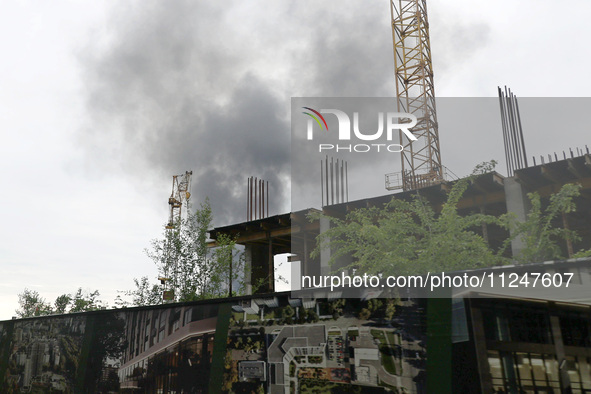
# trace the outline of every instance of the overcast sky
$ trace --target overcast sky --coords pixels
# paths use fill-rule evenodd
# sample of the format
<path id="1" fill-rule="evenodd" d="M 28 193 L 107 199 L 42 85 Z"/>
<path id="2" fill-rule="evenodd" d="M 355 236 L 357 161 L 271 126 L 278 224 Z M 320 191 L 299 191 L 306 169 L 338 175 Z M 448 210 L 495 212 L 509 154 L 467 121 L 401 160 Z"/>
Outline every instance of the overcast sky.
<path id="1" fill-rule="evenodd" d="M 111 304 L 118 290 L 132 289 L 134 277 L 157 275 L 155 267 L 142 251 L 159 235 L 166 220 L 172 175 L 193 170 L 193 204 L 211 198 L 216 226 L 244 221 L 246 178 L 255 175 L 271 182 L 271 215 L 289 211 L 290 98 L 300 96 L 391 96 L 395 92 L 389 1 L 334 0 L 328 1 L 91 1 L 0 1 L 0 174 L 3 184 L 0 194 L 0 320 L 13 317 L 18 295 L 26 286 L 52 301 L 60 294 L 73 292 L 79 287 L 101 291 L 102 298 Z M 493 97 L 498 85 L 509 85 L 519 97 L 585 97 L 591 89 L 589 44 L 591 3 L 585 0 L 569 1 L 568 18 L 556 18 L 556 2 L 543 0 L 499 1 L 450 0 L 428 3 L 436 92 L 439 97 Z M 445 141 L 445 130 L 441 130 L 442 158 L 462 156 L 467 166 L 496 157 L 468 146 L 469 141 Z M 554 142 L 542 131 L 531 138 L 550 142 L 546 153 L 584 143 L 588 130 L 578 129 Z M 470 170 L 453 168 L 463 174 Z"/>

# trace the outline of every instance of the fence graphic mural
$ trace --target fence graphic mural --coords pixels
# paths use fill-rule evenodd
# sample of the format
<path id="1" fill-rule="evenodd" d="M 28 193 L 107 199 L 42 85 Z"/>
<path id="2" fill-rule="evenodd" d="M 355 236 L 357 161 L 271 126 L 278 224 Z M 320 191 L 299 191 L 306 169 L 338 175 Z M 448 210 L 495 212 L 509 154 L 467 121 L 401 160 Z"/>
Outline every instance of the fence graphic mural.
<path id="1" fill-rule="evenodd" d="M 273 295 L 222 300 L 51 316 L 0 322 L 0 392 L 7 393 L 231 393 L 357 392 L 422 391 L 426 355 L 424 307 L 412 301 L 395 299 L 350 300 L 338 298 L 293 298 L 287 292 Z"/>
<path id="2" fill-rule="evenodd" d="M 591 391 L 591 307 L 585 304 L 474 293 L 456 299 L 402 299 L 396 298 L 346 299 L 335 293 L 320 291 L 297 299 L 291 292 L 189 303 L 50 316 L 0 322 L 0 393 L 342 393 L 563 392 L 582 393 Z"/>

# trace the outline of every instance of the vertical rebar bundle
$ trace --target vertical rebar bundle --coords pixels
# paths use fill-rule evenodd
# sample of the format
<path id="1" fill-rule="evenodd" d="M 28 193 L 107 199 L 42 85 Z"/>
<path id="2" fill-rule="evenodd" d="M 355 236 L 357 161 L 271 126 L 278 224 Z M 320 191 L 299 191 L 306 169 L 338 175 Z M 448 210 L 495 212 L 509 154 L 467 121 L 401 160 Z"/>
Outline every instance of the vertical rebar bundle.
<path id="1" fill-rule="evenodd" d="M 528 167 L 526 152 L 518 103 L 517 97 L 505 85 L 505 92 L 498 86 L 498 91 L 500 107 L 503 135 L 504 145 L 507 168 L 507 175 L 510 177 L 514 176 L 515 170 Z"/>
<path id="2" fill-rule="evenodd" d="M 268 217 L 269 205 L 269 182 L 252 176 L 247 179 L 247 221 L 262 219 Z"/>
<path id="3" fill-rule="evenodd" d="M 340 203 L 348 202 L 348 166 L 346 161 L 332 158 L 327 157 L 325 159 L 320 161 L 321 185 L 322 206 L 332 205 Z"/>

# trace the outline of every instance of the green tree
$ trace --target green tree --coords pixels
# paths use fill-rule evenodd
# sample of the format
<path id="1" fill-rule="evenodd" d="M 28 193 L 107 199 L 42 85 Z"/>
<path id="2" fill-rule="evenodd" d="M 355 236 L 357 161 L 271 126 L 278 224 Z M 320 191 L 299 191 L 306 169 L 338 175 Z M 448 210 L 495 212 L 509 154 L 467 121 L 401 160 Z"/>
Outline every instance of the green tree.
<path id="1" fill-rule="evenodd" d="M 379 299 L 371 299 L 367 301 L 368 306 L 367 307 L 372 314 L 373 314 L 381 308 L 382 308 L 383 304 L 381 300 Z"/>
<path id="2" fill-rule="evenodd" d="M 214 252 L 214 262 L 209 280 L 209 287 L 207 292 L 213 296 L 223 296 L 224 287 L 228 286 L 227 293 L 230 296 L 241 294 L 244 287 L 244 281 L 237 275 L 244 266 L 243 255 L 237 252 L 236 243 L 236 239 L 226 234 L 219 234 L 217 240 L 217 246 Z M 233 287 L 236 282 L 240 286 L 236 289 Z"/>
<path id="3" fill-rule="evenodd" d="M 67 309 L 72 299 L 71 295 L 67 294 L 63 294 L 63 295 L 58 296 L 55 301 L 54 304 L 55 310 L 54 308 L 55 313 L 59 314 L 63 314 L 67 312 Z"/>
<path id="4" fill-rule="evenodd" d="M 458 203 L 471 182 L 491 166 L 484 163 L 477 167 L 471 176 L 460 180 L 454 183 L 440 212 L 436 213 L 429 202 L 417 191 L 413 199 L 409 201 L 394 198 L 383 207 L 362 208 L 350 212 L 342 219 L 316 214 L 310 216 L 315 220 L 325 216 L 331 223 L 331 228 L 318 236 L 317 246 L 312 253 L 313 258 L 319 258 L 321 249 L 328 248 L 332 251 L 329 264 L 334 265 L 342 256 L 353 256 L 353 263 L 346 267 L 370 274 L 401 275 L 492 266 L 501 264 L 505 261 L 500 254 L 492 250 L 484 239 L 474 230 L 486 225 L 494 224 L 505 226 L 507 218 L 477 213 L 461 216 L 457 208 Z"/>
<path id="5" fill-rule="evenodd" d="M 371 316 L 371 311 L 366 308 L 362 308 L 360 312 L 359 313 L 359 319 L 364 320 L 368 320 Z"/>
<path id="6" fill-rule="evenodd" d="M 162 291 L 161 287 L 155 284 L 151 284 L 147 276 L 143 276 L 140 279 L 134 278 L 134 283 L 136 287 L 134 290 L 126 291 L 123 292 L 124 295 L 132 297 L 131 304 L 135 306 L 143 306 L 154 305 L 162 303 Z M 117 306 L 124 307 L 128 306 L 128 303 L 120 298 Z"/>
<path id="7" fill-rule="evenodd" d="M 345 307 L 346 303 L 346 299 L 342 298 L 343 299 L 338 299 L 333 301 L 329 303 L 329 312 L 332 313 L 336 313 L 340 315 L 342 315 L 344 307 Z"/>
<path id="8" fill-rule="evenodd" d="M 312 323 L 316 323 L 319 321 L 319 317 L 315 310 L 310 309 L 309 311 L 308 309 L 308 317 L 310 322 Z"/>
<path id="9" fill-rule="evenodd" d="M 182 302 L 224 296 L 230 294 L 230 283 L 235 282 L 242 267 L 242 257 L 237 252 L 234 238 L 222 234 L 217 241 L 218 247 L 213 249 L 208 246 L 208 231 L 212 222 L 212 213 L 210 204 L 207 198 L 194 213 L 189 213 L 185 219 L 181 219 L 178 223 L 173 223 L 173 228 L 165 228 L 163 237 L 152 241 L 152 247 L 145 252 L 157 267 L 159 276 L 165 278 L 165 286 L 151 285 L 146 277 L 135 281 L 136 289 L 125 294 L 133 296 L 132 304 L 137 305 L 145 305 L 162 303 L 162 290 L 172 290 L 174 294 L 174 301 Z M 232 288 L 233 293 L 239 293 L 243 290 L 241 285 L 235 292 Z"/>
<path id="10" fill-rule="evenodd" d="M 387 320 L 391 320 L 393 317 L 395 313 L 396 309 L 396 304 L 397 300 L 393 299 L 389 299 L 387 300 L 386 301 L 386 306 L 384 314 L 384 316 Z"/>
<path id="11" fill-rule="evenodd" d="M 235 342 L 234 345 L 235 345 L 235 349 L 241 349 L 243 346 L 243 339 L 242 337 L 238 337 Z"/>
<path id="12" fill-rule="evenodd" d="M 531 207 L 525 221 L 521 222 L 512 217 L 508 225 L 514 235 L 507 242 L 507 246 L 513 239 L 518 238 L 523 242 L 524 248 L 513 258 L 519 263 L 531 263 L 564 258 L 560 244 L 566 241 L 575 242 L 581 239 L 575 232 L 563 227 L 556 227 L 552 224 L 563 215 L 576 211 L 576 205 L 574 199 L 580 195 L 580 184 L 566 184 L 556 193 L 550 196 L 547 207 L 543 208 L 542 199 L 538 193 L 529 193 L 528 196 Z M 576 256 L 581 257 L 589 256 L 591 251 L 579 251 Z"/>
<path id="13" fill-rule="evenodd" d="M 459 215 L 457 206 L 467 188 L 478 176 L 494 168 L 495 161 L 478 165 L 472 175 L 454 183 L 438 214 L 417 189 L 415 197 L 409 201 L 394 198 L 383 207 L 372 207 L 359 209 L 349 212 L 343 220 L 317 213 L 310 216 L 313 221 L 325 216 L 331 223 L 331 228 L 317 237 L 317 245 L 311 256 L 317 259 L 324 248 L 331 249 L 329 264 L 335 265 L 341 257 L 351 256 L 353 262 L 344 268 L 355 269 L 368 274 L 403 275 L 487 267 L 505 264 L 510 260 L 502 255 L 513 239 L 521 238 L 526 246 L 519 255 L 514 256 L 515 262 L 521 263 L 542 261 L 562 257 L 559 242 L 580 240 L 576 233 L 567 229 L 553 226 L 555 219 L 576 209 L 574 198 L 579 195 L 580 186 L 569 184 L 563 186 L 560 191 L 550 197 L 548 207 L 543 210 L 540 196 L 535 193 L 529 194 L 532 207 L 524 222 L 519 222 L 512 213 L 496 216 L 474 213 Z M 512 234 L 499 250 L 493 250 L 477 232 L 484 225 L 496 225 L 507 230 Z M 581 251 L 575 256 L 580 257 L 591 255 L 591 251 Z"/>
<path id="14" fill-rule="evenodd" d="M 89 311 L 101 309 L 103 303 L 98 298 L 100 295 L 99 291 L 97 290 L 90 292 L 84 292 L 80 287 L 75 294 L 71 295 L 71 306 L 69 312 L 70 313 Z"/>
<path id="15" fill-rule="evenodd" d="M 281 309 L 281 317 L 285 319 L 286 318 L 290 318 L 294 316 L 295 315 L 295 311 L 291 305 L 287 305 Z"/>
<path id="16" fill-rule="evenodd" d="M 63 294 L 57 297 L 54 303 L 54 307 L 42 297 L 37 291 L 33 291 L 25 288 L 23 292 L 18 294 L 20 307 L 15 311 L 18 317 L 21 318 L 54 314 L 59 314 L 80 312 L 96 310 L 103 308 L 103 302 L 98 299 L 100 295 L 98 290 L 86 292 L 79 288 L 74 294 Z"/>
<path id="17" fill-rule="evenodd" d="M 304 308 L 305 307 L 300 307 L 299 310 L 299 316 L 298 323 L 302 324 L 307 322 L 309 314 L 308 309 Z"/>
<path id="18" fill-rule="evenodd" d="M 23 292 L 18 295 L 19 308 L 15 310 L 17 317 L 22 318 L 37 316 L 47 315 L 53 313 L 52 308 L 50 304 L 36 291 L 25 288 Z"/>

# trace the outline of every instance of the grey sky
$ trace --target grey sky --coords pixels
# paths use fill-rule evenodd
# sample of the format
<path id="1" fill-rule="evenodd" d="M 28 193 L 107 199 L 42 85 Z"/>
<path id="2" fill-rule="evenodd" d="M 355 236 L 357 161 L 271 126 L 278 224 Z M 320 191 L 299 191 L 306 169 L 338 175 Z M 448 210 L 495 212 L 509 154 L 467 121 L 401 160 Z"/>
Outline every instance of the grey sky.
<path id="1" fill-rule="evenodd" d="M 155 268 L 142 251 L 160 232 L 166 218 L 171 176 L 192 169 L 194 204 L 210 196 L 217 225 L 244 220 L 246 177 L 253 175 L 269 180 L 272 186 L 271 215 L 289 210 L 289 134 L 290 98 L 294 96 L 388 96 L 394 93 L 393 61 L 388 1 L 172 1 L 43 2 L 39 1 L 4 2 L 0 16 L 0 131 L 0 173 L 2 177 L 0 242 L 0 319 L 9 319 L 17 305 L 17 294 L 27 287 L 38 291 L 49 300 L 80 287 L 100 290 L 104 300 L 112 302 L 117 290 L 131 289 L 133 276 L 155 275 Z M 582 0 L 569 2 L 569 18 L 556 19 L 556 3 L 543 0 L 482 2 L 453 0 L 428 3 L 437 96 L 495 96 L 497 85 L 508 84 L 518 96 L 586 96 L 591 89 L 591 79 L 586 72 L 591 57 L 585 41 L 591 32 L 586 17 L 591 12 L 591 3 Z M 464 161 L 475 162 L 492 158 L 457 142 L 446 141 L 442 129 L 442 160 L 471 152 Z M 573 139 L 579 138 L 585 130 L 573 130 Z"/>

